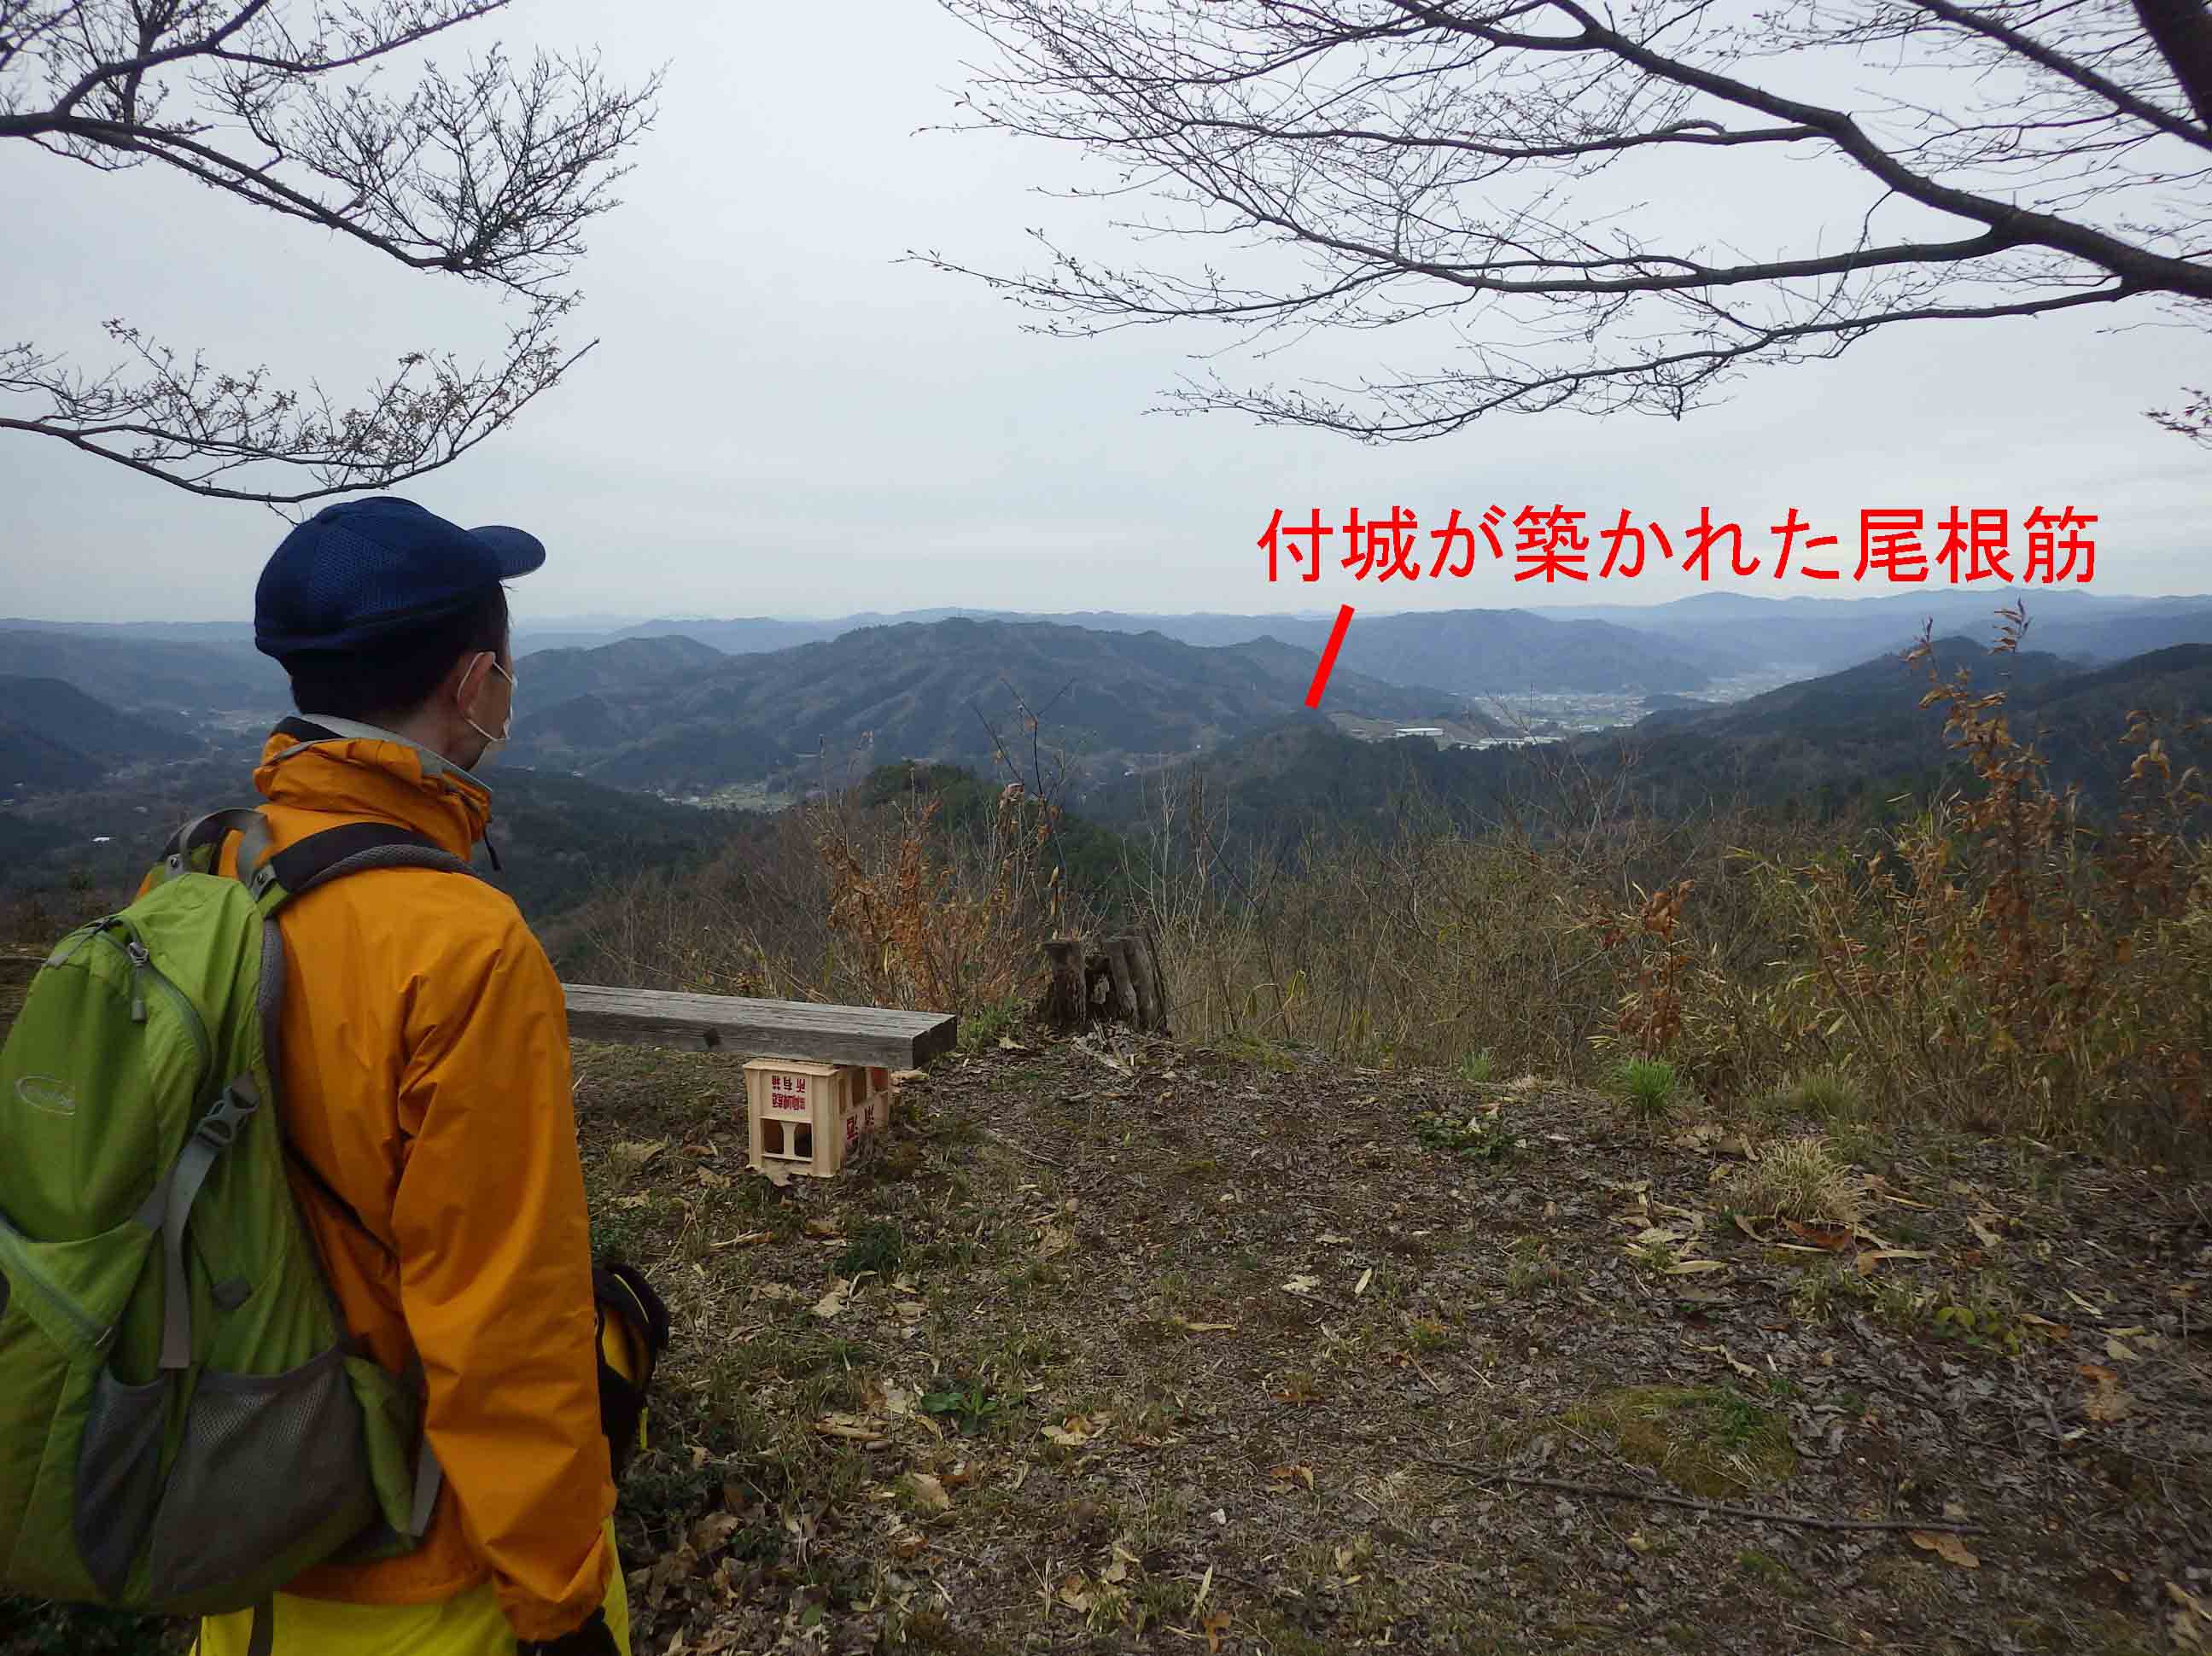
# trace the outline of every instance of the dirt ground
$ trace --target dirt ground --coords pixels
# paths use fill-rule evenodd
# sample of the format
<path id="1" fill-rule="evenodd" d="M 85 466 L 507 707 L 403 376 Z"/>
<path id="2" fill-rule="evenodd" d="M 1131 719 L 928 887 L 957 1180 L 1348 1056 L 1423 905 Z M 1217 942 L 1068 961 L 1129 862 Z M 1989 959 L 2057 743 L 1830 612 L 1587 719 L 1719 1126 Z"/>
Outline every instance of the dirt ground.
<path id="1" fill-rule="evenodd" d="M 1128 1040 L 1012 1046 L 951 1059 L 903 1088 L 895 1125 L 859 1169 L 779 1191 L 746 1170 L 742 1077 L 734 1059 L 579 1046 L 579 1101 L 599 1242 L 648 1266 L 678 1320 L 652 1451 L 630 1473 L 620 1520 L 642 1656 L 796 1651 L 1557 1651 L 2144 1652 L 2212 1647 L 2212 1197 L 2205 1184 L 2012 1143 L 1827 1124 L 1839 1176 L 1791 1148 L 1808 1125 L 1779 1119 L 1639 1118 L 1621 1101 L 1548 1084 L 1340 1070 L 1273 1049 L 1197 1050 Z"/>

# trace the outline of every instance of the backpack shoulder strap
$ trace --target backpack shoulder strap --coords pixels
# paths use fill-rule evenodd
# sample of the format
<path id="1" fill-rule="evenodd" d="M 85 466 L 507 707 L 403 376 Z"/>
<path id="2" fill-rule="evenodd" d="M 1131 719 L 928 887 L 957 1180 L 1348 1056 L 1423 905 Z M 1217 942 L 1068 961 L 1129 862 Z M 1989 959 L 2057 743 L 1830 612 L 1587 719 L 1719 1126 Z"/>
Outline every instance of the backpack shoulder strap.
<path id="1" fill-rule="evenodd" d="M 258 809 L 248 807 L 213 811 L 188 821 L 179 827 L 163 846 L 157 863 L 157 872 L 165 882 L 189 871 L 215 872 L 218 865 L 222 844 L 230 833 L 248 834 L 262 823 Z"/>
<path id="2" fill-rule="evenodd" d="M 328 881 L 369 869 L 412 867 L 481 877 L 470 863 L 413 831 L 376 822 L 351 823 L 310 834 L 272 855 L 266 853 L 266 827 L 257 819 L 258 837 L 252 829 L 240 848 L 237 871 L 265 916 L 282 904 Z"/>

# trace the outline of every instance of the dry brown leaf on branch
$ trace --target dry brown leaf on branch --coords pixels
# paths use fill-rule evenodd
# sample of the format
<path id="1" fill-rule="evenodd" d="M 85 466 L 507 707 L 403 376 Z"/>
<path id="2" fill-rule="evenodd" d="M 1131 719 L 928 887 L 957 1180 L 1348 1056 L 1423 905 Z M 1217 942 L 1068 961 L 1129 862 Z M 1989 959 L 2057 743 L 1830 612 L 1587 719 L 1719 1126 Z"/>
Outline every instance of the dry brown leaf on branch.
<path id="1" fill-rule="evenodd" d="M 1915 1531 L 1909 1535 L 1912 1543 L 1923 1550 L 1932 1551 L 1948 1562 L 1963 1568 L 1978 1568 L 1980 1560 L 1967 1549 L 1963 1541 L 1957 1534 L 1947 1532 L 1932 1532 Z"/>

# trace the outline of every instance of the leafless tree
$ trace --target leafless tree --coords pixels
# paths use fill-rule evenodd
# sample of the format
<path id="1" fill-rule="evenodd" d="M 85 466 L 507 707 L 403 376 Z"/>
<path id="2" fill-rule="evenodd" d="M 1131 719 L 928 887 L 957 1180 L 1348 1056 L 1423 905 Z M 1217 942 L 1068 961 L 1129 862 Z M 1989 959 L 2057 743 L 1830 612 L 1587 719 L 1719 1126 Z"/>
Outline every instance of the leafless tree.
<path id="1" fill-rule="evenodd" d="M 2201 330 L 2212 288 L 2206 166 L 2212 161 L 2212 19 L 2203 0 L 945 0 L 999 47 L 975 73 L 966 124 L 1056 141 L 1106 162 L 1106 179 L 1073 192 L 1109 204 L 1128 262 L 1101 262 L 1038 234 L 1046 257 L 1028 274 L 977 270 L 933 251 L 916 257 L 988 281 L 1042 313 L 1041 331 L 1073 334 L 1192 319 L 1220 324 L 1269 350 L 1316 329 L 1395 330 L 1420 367 L 1341 385 L 1235 385 L 1213 370 L 1170 392 L 1171 403 L 1396 441 L 1440 436 L 1497 410 L 1636 410 L 1680 417 L 1750 366 L 1832 357 L 1881 327 L 2105 309 Z M 1712 202 L 1756 198 L 1764 244 L 1745 251 L 1698 228 Z M 2164 424 L 2202 437 L 2203 397 Z"/>
<path id="2" fill-rule="evenodd" d="M 649 124 L 659 78 L 634 92 L 609 85 L 594 58 L 538 56 L 520 66 L 495 44 L 455 73 L 427 60 L 404 88 L 386 84 L 392 57 L 503 7 L 495 0 L 0 0 L 0 134 L 106 173 L 152 163 L 261 208 L 352 240 L 413 270 L 449 274 L 502 291 L 523 306 L 498 361 L 470 367 L 447 351 L 411 350 L 351 405 L 273 382 L 264 367 L 227 371 L 158 342 L 119 318 L 104 324 L 120 362 L 89 371 L 33 343 L 0 343 L 0 428 L 48 436 L 202 495 L 287 505 L 401 481 L 445 465 L 507 423 L 581 355 L 556 336 L 576 295 L 567 282 L 587 222 L 611 206 L 617 158 Z"/>

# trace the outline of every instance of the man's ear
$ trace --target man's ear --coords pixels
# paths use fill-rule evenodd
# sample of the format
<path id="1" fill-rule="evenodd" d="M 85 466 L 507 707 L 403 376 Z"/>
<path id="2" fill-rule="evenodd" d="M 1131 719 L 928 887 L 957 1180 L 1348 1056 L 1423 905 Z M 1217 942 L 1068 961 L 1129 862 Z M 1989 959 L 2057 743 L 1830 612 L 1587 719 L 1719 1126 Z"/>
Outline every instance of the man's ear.
<path id="1" fill-rule="evenodd" d="M 439 687 L 438 699 L 441 705 L 465 716 L 468 707 L 483 688 L 481 681 L 490 675 L 490 652 L 473 649 L 458 658 Z"/>

